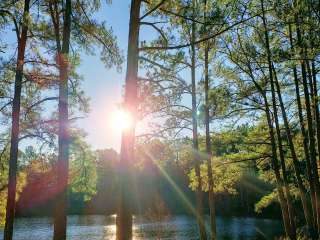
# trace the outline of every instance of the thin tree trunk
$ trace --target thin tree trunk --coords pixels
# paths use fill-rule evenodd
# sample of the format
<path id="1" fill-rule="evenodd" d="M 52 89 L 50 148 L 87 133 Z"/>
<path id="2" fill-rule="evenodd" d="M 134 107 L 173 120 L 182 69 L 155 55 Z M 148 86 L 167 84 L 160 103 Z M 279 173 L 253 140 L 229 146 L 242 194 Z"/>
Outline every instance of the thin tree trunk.
<path id="1" fill-rule="evenodd" d="M 283 192 L 283 188 L 284 183 L 281 178 L 278 164 L 277 160 L 276 143 L 274 134 L 273 130 L 273 126 L 270 115 L 270 111 L 266 96 L 264 93 L 265 100 L 267 119 L 269 128 L 269 132 L 272 146 L 273 160 L 273 165 L 276 177 L 278 189 L 279 199 L 282 206 L 283 216 L 287 235 L 291 239 L 296 239 L 296 234 L 294 226 L 292 226 L 292 221 L 290 225 L 290 214 L 289 212 L 290 208 L 288 204 L 288 198 L 286 202 Z M 275 101 L 275 95 L 273 78 L 272 67 L 271 55 L 270 48 L 269 39 L 267 27 L 267 22 L 265 17 L 264 4 L 263 0 L 261 0 L 262 16 L 263 23 L 264 29 L 265 41 L 267 53 L 268 68 L 269 74 L 269 78 L 272 90 L 273 105 L 274 111 L 275 120 L 277 120 L 277 111 Z M 277 134 L 280 135 L 279 130 L 278 125 L 277 130 Z M 282 142 L 277 143 L 280 145 Z M 281 155 L 283 152 L 280 151 Z M 283 161 L 284 164 L 284 158 Z"/>
<path id="2" fill-rule="evenodd" d="M 317 230 L 316 225 L 317 210 L 316 209 L 316 198 L 313 173 L 311 167 L 311 162 L 310 158 L 309 145 L 307 132 L 305 128 L 305 126 L 302 109 L 302 105 L 300 95 L 300 90 L 297 69 L 295 65 L 293 67 L 293 72 L 295 88 L 297 104 L 299 119 L 301 131 L 303 138 L 303 144 L 306 161 L 307 170 L 307 174 L 310 187 L 311 202 L 313 217 L 313 221 L 312 225 L 314 230 Z M 293 42 L 291 25 L 289 23 L 289 34 L 291 49 L 293 52 Z"/>
<path id="3" fill-rule="evenodd" d="M 201 159 L 199 155 L 198 133 L 197 110 L 196 87 L 196 61 L 195 56 L 196 54 L 195 45 L 191 43 L 191 70 L 192 92 L 192 114 L 193 136 L 193 148 L 194 158 L 195 170 L 197 181 L 196 197 L 197 207 L 197 216 L 196 216 L 199 228 L 200 240 L 206 240 L 207 238 L 206 234 L 204 218 L 203 209 L 203 200 L 202 183 L 200 171 L 200 161 Z M 194 20 L 192 24 L 191 42 L 195 42 L 195 34 L 196 28 Z M 195 0 L 193 0 L 193 18 L 195 15 Z"/>
<path id="4" fill-rule="evenodd" d="M 205 77 L 205 111 L 206 145 L 207 160 L 208 188 L 209 201 L 210 217 L 210 221 L 211 239 L 214 240 L 216 239 L 216 223 L 215 202 L 215 198 L 213 178 L 212 163 L 212 152 L 211 148 L 210 127 L 209 104 L 209 42 L 205 43 Z M 206 9 L 204 12 L 204 20 L 206 23 L 207 19 L 206 14 Z M 207 1 L 205 0 L 205 9 L 207 6 Z"/>
<path id="5" fill-rule="evenodd" d="M 308 74 L 309 81 L 309 85 L 311 101 L 312 114 L 314 123 L 314 126 L 316 130 L 315 136 L 316 134 L 316 139 L 318 151 L 316 151 L 316 155 L 318 155 L 318 161 L 319 163 L 320 147 L 320 142 L 318 141 L 320 138 L 320 132 L 319 117 L 319 112 L 317 96 L 318 96 L 317 91 L 316 75 L 314 63 L 312 60 L 312 68 L 310 65 L 309 61 L 307 60 L 305 61 Z"/>
<path id="6" fill-rule="evenodd" d="M 276 125 L 276 133 L 278 141 L 278 145 L 280 161 L 282 171 L 284 188 L 286 196 L 289 214 L 290 218 L 291 228 L 294 229 L 296 228 L 295 218 L 294 214 L 294 210 L 292 204 L 292 199 L 288 185 L 288 178 L 286 168 L 284 153 L 282 142 L 282 140 L 280 126 L 279 122 L 277 105 L 275 93 L 275 89 L 274 84 L 273 77 L 270 77 L 271 81 L 271 87 L 272 101 L 275 125 Z M 268 35 L 266 32 L 266 37 L 268 37 Z M 270 50 L 268 50 L 269 54 Z"/>
<path id="7" fill-rule="evenodd" d="M 315 99 L 313 85 L 313 78 L 311 69 L 309 61 L 307 59 L 307 54 L 306 56 L 306 60 L 304 61 L 305 63 L 307 75 L 307 81 L 309 88 L 310 98 L 311 116 L 312 114 L 313 127 L 316 127 L 315 122 L 316 120 L 315 111 L 316 113 L 315 108 L 314 102 L 315 104 Z M 313 135 L 315 136 L 316 133 L 314 131 Z M 305 47 L 305 52 L 307 52 L 307 50 Z M 316 152 L 316 157 L 317 155 L 317 150 Z M 316 137 L 315 140 L 316 142 Z M 316 158 L 317 160 L 317 157 Z"/>
<path id="8" fill-rule="evenodd" d="M 302 58 L 301 63 L 301 70 L 302 76 L 303 88 L 305 99 L 305 104 L 307 116 L 307 120 L 308 132 L 310 151 L 310 155 L 311 169 L 313 173 L 313 181 L 315 189 L 316 209 L 316 214 L 317 212 L 316 218 L 318 233 L 320 232 L 320 185 L 318 172 L 317 165 L 316 154 L 315 141 L 313 127 L 312 113 L 311 111 L 310 96 L 308 87 L 306 67 L 305 58 L 305 54 L 303 46 L 301 33 L 299 23 L 298 17 L 296 15 L 297 33 L 298 45 L 300 48 L 300 57 Z"/>
<path id="9" fill-rule="evenodd" d="M 71 0 L 66 0 L 65 3 L 64 18 L 62 42 L 61 52 L 58 48 L 58 57 L 57 57 L 59 69 L 59 118 L 59 130 L 58 143 L 59 151 L 57 167 L 57 188 L 59 191 L 57 195 L 54 216 L 54 233 L 53 240 L 66 240 L 67 220 L 68 198 L 67 196 L 68 186 L 69 158 L 69 148 L 68 115 L 68 98 L 69 54 L 71 23 Z"/>
<path id="10" fill-rule="evenodd" d="M 211 144 L 210 133 L 210 127 L 209 106 L 209 98 L 208 94 L 209 90 L 209 85 L 208 64 L 208 49 L 206 46 L 205 55 L 205 116 L 206 138 L 206 142 L 207 164 L 207 168 L 208 168 L 207 172 L 208 176 L 208 185 L 209 189 L 208 190 L 209 198 L 210 220 L 211 238 L 212 240 L 216 239 L 216 226 L 215 205 L 215 199 L 214 186 L 213 179 L 212 162 L 211 164 L 212 158 Z"/>
<path id="11" fill-rule="evenodd" d="M 293 160 L 293 164 L 296 177 L 300 195 L 301 200 L 304 212 L 305 219 L 311 235 L 314 238 L 316 238 L 314 229 L 313 228 L 313 224 L 312 217 L 307 198 L 307 191 L 304 186 L 301 176 L 301 173 L 299 167 L 299 163 L 298 158 L 296 154 L 295 148 L 292 137 L 291 131 L 289 126 L 289 122 L 287 116 L 282 98 L 280 86 L 278 80 L 275 69 L 273 69 L 274 71 L 275 80 L 275 84 L 277 91 L 281 110 L 285 128 L 287 138 L 291 155 Z"/>
<path id="12" fill-rule="evenodd" d="M 132 239 L 132 211 L 131 200 L 132 202 L 131 185 L 132 173 L 131 169 L 134 157 L 135 124 L 128 129 L 123 131 L 122 135 L 119 176 L 120 185 L 119 186 L 119 193 L 120 193 L 118 205 L 116 224 L 117 225 L 116 236 L 116 240 L 128 240 Z M 125 95 L 124 104 L 125 110 L 129 112 L 134 119 L 136 120 L 138 83 L 138 57 L 139 53 L 138 49 L 139 45 L 139 24 L 141 0 L 132 0 L 131 5 L 129 30 L 127 61 L 127 67 L 125 89 Z"/>
<path id="13" fill-rule="evenodd" d="M 318 95 L 316 71 L 315 64 L 314 60 L 313 59 L 311 65 L 312 71 L 312 76 L 313 84 L 312 84 L 314 95 L 314 101 L 313 105 L 315 106 L 314 108 L 315 114 L 314 112 L 315 117 L 316 131 L 317 140 L 318 156 L 318 164 L 320 164 L 320 117 Z"/>
<path id="14" fill-rule="evenodd" d="M 280 128 L 279 123 L 275 98 L 274 100 L 274 96 L 272 99 L 273 104 L 274 118 L 274 119 L 276 127 L 276 133 L 278 142 L 278 146 L 280 161 L 282 172 L 284 189 L 285 191 L 286 198 L 288 209 L 290 220 L 291 228 L 293 232 L 296 227 L 294 209 L 292 205 L 292 199 L 289 188 L 288 183 L 288 179 L 285 161 L 284 153 Z M 273 90 L 272 90 L 270 91 L 275 91 Z"/>
<path id="15" fill-rule="evenodd" d="M 283 182 L 281 178 L 278 162 L 277 155 L 276 144 L 274 135 L 273 126 L 271 118 L 271 114 L 269 105 L 267 97 L 265 91 L 260 87 L 256 81 L 254 81 L 254 83 L 258 90 L 261 94 L 264 100 L 265 110 L 269 132 L 269 136 L 271 141 L 272 155 L 271 159 L 272 167 L 273 168 L 276 180 L 276 184 L 280 206 L 282 214 L 283 221 L 286 234 L 290 239 L 295 239 L 292 235 L 289 212 L 288 213 L 288 208 L 283 191 Z M 251 68 L 250 71 L 252 72 Z"/>
<path id="16" fill-rule="evenodd" d="M 318 164 L 320 164 L 320 115 L 318 103 L 318 98 L 317 79 L 317 75 L 316 71 L 315 64 L 314 56 L 312 56 L 311 65 L 311 70 L 310 67 L 309 61 L 306 61 L 307 63 L 308 68 L 310 72 L 310 89 L 312 93 L 313 112 L 315 124 L 316 131 L 316 135 L 318 155 Z M 309 37 L 311 54 L 312 53 L 316 51 L 314 47 L 315 46 L 314 41 L 314 32 L 311 26 L 309 28 Z M 309 17 L 311 20 L 312 16 L 311 4 L 308 5 L 309 15 Z"/>
<path id="17" fill-rule="evenodd" d="M 269 134 L 271 142 L 272 152 L 272 164 L 276 179 L 277 190 L 278 194 L 279 201 L 282 213 L 283 220 L 286 234 L 291 240 L 296 239 L 296 237 L 291 228 L 290 219 L 287 203 L 283 190 L 283 182 L 281 178 L 280 171 L 278 163 L 277 155 L 276 144 L 273 128 L 273 126 L 270 114 L 270 110 L 268 102 L 266 96 L 264 96 L 265 106 L 267 121 L 269 129 Z"/>
<path id="18" fill-rule="evenodd" d="M 267 122 L 269 130 L 269 136 L 271 143 L 272 156 L 271 157 L 272 168 L 274 172 L 276 180 L 276 184 L 278 195 L 278 199 L 279 201 L 282 214 L 283 221 L 286 234 L 291 239 L 295 239 L 291 237 L 291 230 L 290 219 L 288 211 L 288 208 L 283 191 L 283 182 L 281 178 L 278 162 L 276 144 L 274 134 L 273 126 L 272 122 L 270 109 L 268 101 L 266 94 L 266 90 L 265 90 L 255 81 L 250 64 L 248 64 L 250 75 L 255 86 L 263 98 L 264 102 L 265 109 L 264 110 L 266 114 Z M 239 37 L 239 41 L 241 45 L 241 41 Z"/>
<path id="19" fill-rule="evenodd" d="M 318 164 L 320 164 L 320 120 L 319 103 L 318 96 L 317 81 L 315 65 L 314 60 L 312 60 L 312 69 L 313 83 L 314 99 L 315 122 L 316 126 L 317 145 L 318 151 Z"/>
<path id="20" fill-rule="evenodd" d="M 19 124 L 20 118 L 20 110 L 21 94 L 23 75 L 23 71 L 25 55 L 25 51 L 27 40 L 28 25 L 24 22 L 22 26 L 21 34 L 17 40 L 18 42 L 18 51 L 16 67 L 15 80 L 14 95 L 12 107 L 12 117 L 11 140 L 10 150 L 9 167 L 8 190 L 6 210 L 6 214 L 4 236 L 4 240 L 12 240 L 13 234 L 13 226 L 15 214 L 16 189 L 17 169 L 18 152 L 19 134 L 20 128 Z M 23 16 L 27 16 L 29 12 L 30 5 L 30 0 L 25 0 Z"/>

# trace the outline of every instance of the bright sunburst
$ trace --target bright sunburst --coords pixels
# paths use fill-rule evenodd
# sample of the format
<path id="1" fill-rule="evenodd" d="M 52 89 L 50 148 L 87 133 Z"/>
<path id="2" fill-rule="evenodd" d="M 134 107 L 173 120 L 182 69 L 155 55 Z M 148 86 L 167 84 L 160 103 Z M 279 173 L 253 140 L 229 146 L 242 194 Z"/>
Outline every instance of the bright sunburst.
<path id="1" fill-rule="evenodd" d="M 120 109 L 114 113 L 113 121 L 113 125 L 115 128 L 119 128 L 121 130 L 126 130 L 130 128 L 132 126 L 133 122 L 132 115 L 131 117 L 130 113 L 122 109 Z"/>

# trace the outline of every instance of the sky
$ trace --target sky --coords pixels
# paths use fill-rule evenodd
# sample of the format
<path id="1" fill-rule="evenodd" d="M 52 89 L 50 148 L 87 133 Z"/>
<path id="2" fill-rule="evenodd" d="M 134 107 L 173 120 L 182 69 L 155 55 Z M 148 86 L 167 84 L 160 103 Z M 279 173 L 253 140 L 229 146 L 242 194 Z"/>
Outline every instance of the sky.
<path id="1" fill-rule="evenodd" d="M 115 68 L 110 69 L 106 69 L 104 65 L 100 60 L 97 49 L 97 56 L 90 56 L 82 55 L 82 61 L 78 71 L 84 77 L 83 88 L 87 96 L 90 97 L 90 107 L 91 111 L 85 119 L 79 120 L 78 126 L 84 129 L 87 134 L 87 142 L 95 149 L 113 148 L 116 150 L 120 150 L 121 134 L 121 129 L 117 127 L 114 118 L 114 116 L 118 109 L 118 105 L 122 99 L 123 89 L 125 78 L 125 60 L 124 62 L 122 70 L 119 74 Z M 97 19 L 101 21 L 106 21 L 108 27 L 112 28 L 115 36 L 117 36 L 118 43 L 125 57 L 128 41 L 128 32 L 130 5 L 130 0 L 113 0 L 111 5 L 106 5 L 105 0 L 101 10 L 97 15 Z"/>
<path id="2" fill-rule="evenodd" d="M 87 142 L 95 149 L 101 149 L 112 148 L 119 151 L 121 142 L 121 129 L 115 122 L 114 117 L 117 113 L 119 104 L 122 102 L 123 89 L 125 80 L 126 60 L 124 59 L 122 70 L 119 74 L 116 69 L 106 69 L 104 65 L 100 60 L 99 55 L 99 49 L 97 49 L 97 56 L 90 56 L 82 55 L 82 61 L 78 71 L 84 78 L 83 88 L 87 96 L 91 99 L 90 103 L 91 111 L 85 119 L 79 120 L 78 125 L 80 128 L 84 129 L 87 134 Z M 112 4 L 105 4 L 107 0 L 101 0 L 103 7 L 96 15 L 97 19 L 101 21 L 106 21 L 106 25 L 112 28 L 115 36 L 117 37 L 118 44 L 123 53 L 126 58 L 128 40 L 130 4 L 131 0 L 112 0 Z M 148 26 L 140 26 L 140 41 L 149 41 L 156 38 L 157 34 L 154 30 Z M 228 120 L 224 120 L 223 123 L 219 121 L 215 121 L 212 125 L 213 130 L 221 129 L 223 124 L 228 124 Z M 180 74 L 185 80 L 190 81 L 190 73 L 187 69 Z M 182 100 L 183 104 L 191 106 L 191 96 L 184 96 Z M 200 68 L 196 73 L 198 78 L 204 77 Z M 200 133 L 204 130 L 200 125 L 198 130 Z M 140 76 L 143 76 L 143 70 L 140 70 Z M 147 129 L 147 125 L 143 123 L 143 128 Z M 191 132 L 182 132 L 187 136 Z"/>
<path id="3" fill-rule="evenodd" d="M 96 49 L 96 55 L 94 56 L 81 53 L 81 63 L 77 70 L 82 76 L 84 80 L 82 86 L 86 96 L 90 98 L 90 111 L 85 118 L 77 120 L 77 126 L 84 130 L 87 134 L 86 141 L 91 145 L 93 149 L 101 149 L 112 148 L 119 151 L 121 142 L 121 129 L 115 121 L 115 115 L 118 113 L 119 105 L 122 101 L 123 89 L 125 80 L 126 64 L 126 59 L 124 59 L 122 71 L 118 72 L 116 68 L 107 69 L 101 61 L 99 55 L 100 49 Z M 117 38 L 117 42 L 125 58 L 127 52 L 130 5 L 131 0 L 113 0 L 111 4 L 106 4 L 106 0 L 101 0 L 102 4 L 102 9 L 94 15 L 98 21 L 105 21 L 107 27 L 112 28 L 114 34 Z M 147 26 L 140 27 L 140 40 L 149 40 L 154 39 L 157 35 L 153 29 Z M 8 31 L 7 41 L 11 42 L 15 42 L 15 36 L 12 31 Z M 33 145 L 33 140 L 23 141 L 23 146 Z M 140 75 L 143 75 L 143 71 L 140 71 Z"/>
<path id="4" fill-rule="evenodd" d="M 90 102 L 91 110 L 87 118 L 78 121 L 78 126 L 87 132 L 87 142 L 95 149 L 113 148 L 119 152 L 121 140 L 121 130 L 115 121 L 115 115 L 119 109 L 119 105 L 122 101 L 123 91 L 125 79 L 126 65 L 126 60 L 125 58 L 121 72 L 117 72 L 116 68 L 106 69 L 104 65 L 100 60 L 99 55 L 99 49 L 97 49 L 97 56 L 91 56 L 82 55 L 82 62 L 78 69 L 80 74 L 84 77 L 84 82 L 83 87 L 86 94 L 91 100 Z M 130 0 L 113 0 L 111 4 L 106 4 L 103 0 L 103 5 L 100 11 L 96 14 L 96 18 L 100 21 L 106 21 L 107 27 L 111 27 L 117 39 L 118 44 L 123 53 L 123 56 L 126 57 L 127 51 L 129 27 Z M 140 40 L 152 40 L 158 35 L 153 29 L 147 26 L 140 26 Z M 140 71 L 140 75 L 143 76 L 143 71 Z"/>

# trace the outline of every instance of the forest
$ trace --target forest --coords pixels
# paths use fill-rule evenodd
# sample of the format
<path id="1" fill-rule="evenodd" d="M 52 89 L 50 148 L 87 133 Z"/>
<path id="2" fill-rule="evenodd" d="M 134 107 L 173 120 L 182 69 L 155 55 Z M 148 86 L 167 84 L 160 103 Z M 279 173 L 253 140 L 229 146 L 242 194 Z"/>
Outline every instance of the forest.
<path id="1" fill-rule="evenodd" d="M 122 240 L 141 239 L 197 239 L 201 240 L 258 239 L 288 239 L 293 240 L 320 239 L 320 112 L 319 108 L 320 46 L 320 1 L 309 0 L 53 0 L 0 0 L 0 232 L 4 240 L 45 239 L 61 240 L 108 239 Z M 116 92 L 110 85 L 100 85 L 91 72 L 96 72 L 101 81 L 120 86 Z M 107 97 L 98 105 L 96 100 L 100 91 Z M 111 99 L 116 99 L 116 111 L 108 109 Z M 106 139 L 110 142 L 102 146 L 96 142 Z M 99 122 L 110 127 L 108 131 L 102 128 Z M 90 118 L 88 125 L 83 125 L 83 120 Z M 119 139 L 113 136 L 117 131 Z"/>

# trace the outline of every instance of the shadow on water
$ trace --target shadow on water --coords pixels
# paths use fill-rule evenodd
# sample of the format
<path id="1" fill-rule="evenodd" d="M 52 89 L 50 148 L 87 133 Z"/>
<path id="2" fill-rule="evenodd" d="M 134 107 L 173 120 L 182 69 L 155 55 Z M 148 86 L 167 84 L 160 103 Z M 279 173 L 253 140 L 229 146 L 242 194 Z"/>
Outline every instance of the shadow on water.
<path id="1" fill-rule="evenodd" d="M 192 217 L 181 215 L 168 217 L 161 222 L 148 219 L 138 216 L 134 218 L 134 240 L 148 239 L 153 240 L 162 239 L 169 240 L 197 239 L 197 227 L 196 222 Z M 217 224 L 218 240 L 249 240 L 272 239 L 282 234 L 282 227 L 281 222 L 276 220 L 249 218 L 241 218 L 231 217 L 233 218 L 217 217 Z M 115 240 L 115 216 L 107 216 L 95 215 L 83 216 L 73 215 L 68 217 L 68 239 L 77 240 Z M 46 240 L 52 238 L 53 229 L 51 218 L 18 218 L 15 225 L 14 240 L 28 240 L 32 239 L 39 240 Z"/>

